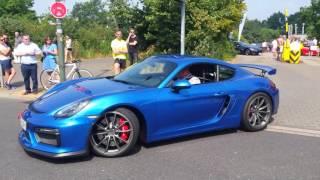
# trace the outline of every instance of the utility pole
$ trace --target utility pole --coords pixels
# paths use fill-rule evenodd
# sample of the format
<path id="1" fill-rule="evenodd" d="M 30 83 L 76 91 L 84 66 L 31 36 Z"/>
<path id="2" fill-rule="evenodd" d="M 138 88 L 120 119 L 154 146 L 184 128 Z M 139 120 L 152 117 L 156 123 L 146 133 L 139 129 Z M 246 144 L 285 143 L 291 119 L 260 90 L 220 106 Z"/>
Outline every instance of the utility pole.
<path id="1" fill-rule="evenodd" d="M 181 48 L 180 53 L 181 55 L 185 55 L 185 0 L 181 0 Z"/>
<path id="2" fill-rule="evenodd" d="M 297 35 L 297 24 L 295 24 L 295 35 Z"/>
<path id="3" fill-rule="evenodd" d="M 289 31 L 288 30 L 289 28 L 288 25 L 289 27 L 288 22 L 288 14 L 289 16 L 288 11 L 286 8 L 284 13 L 285 17 L 285 29 L 286 37 L 289 38 Z"/>
<path id="4" fill-rule="evenodd" d="M 60 18 L 56 18 L 56 32 L 58 48 L 58 61 L 60 76 L 60 82 L 62 82 L 66 80 L 65 73 L 64 51 L 63 40 L 62 20 Z M 62 0 L 56 0 L 56 2 L 62 2 Z"/>
<path id="5" fill-rule="evenodd" d="M 304 33 L 305 23 L 302 23 L 302 35 L 304 35 Z"/>

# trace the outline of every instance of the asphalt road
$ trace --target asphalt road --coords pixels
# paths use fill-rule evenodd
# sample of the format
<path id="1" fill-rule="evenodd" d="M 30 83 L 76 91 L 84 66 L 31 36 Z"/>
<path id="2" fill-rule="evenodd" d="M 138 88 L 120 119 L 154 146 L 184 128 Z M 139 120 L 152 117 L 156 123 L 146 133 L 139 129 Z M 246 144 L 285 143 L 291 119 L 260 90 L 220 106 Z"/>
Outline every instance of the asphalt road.
<path id="1" fill-rule="evenodd" d="M 320 138 L 270 132 L 265 131 L 254 133 L 248 133 L 240 131 L 228 131 L 208 134 L 181 139 L 173 141 L 169 141 L 143 146 L 138 146 L 135 152 L 126 157 L 118 158 L 104 158 L 92 156 L 81 158 L 54 160 L 29 155 L 22 150 L 17 140 L 17 135 L 20 130 L 19 123 L 17 119 L 17 113 L 25 107 L 27 102 L 17 100 L 0 98 L 0 135 L 1 139 L 0 144 L 0 179 L 6 180 L 17 179 L 28 179 L 32 180 L 43 179 L 102 179 L 106 180 L 129 179 L 145 180 L 162 179 L 169 180 L 173 179 L 182 180 L 194 179 L 231 180 L 237 179 L 246 180 L 252 179 L 263 180 L 283 180 L 287 179 L 298 180 L 320 180 Z"/>

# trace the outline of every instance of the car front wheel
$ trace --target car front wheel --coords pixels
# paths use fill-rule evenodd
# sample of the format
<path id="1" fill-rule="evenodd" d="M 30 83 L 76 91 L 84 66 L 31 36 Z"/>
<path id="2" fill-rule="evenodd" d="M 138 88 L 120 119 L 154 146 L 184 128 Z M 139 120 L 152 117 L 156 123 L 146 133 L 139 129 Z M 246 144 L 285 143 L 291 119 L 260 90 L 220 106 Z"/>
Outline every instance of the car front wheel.
<path id="1" fill-rule="evenodd" d="M 100 156 L 109 157 L 113 157 L 122 156 L 128 154 L 134 147 L 138 139 L 140 127 L 139 122 L 135 114 L 131 111 L 125 108 L 118 108 L 117 110 L 111 111 L 105 113 L 104 118 L 96 122 L 92 129 L 90 137 L 90 142 L 92 149 L 94 153 Z"/>
<path id="2" fill-rule="evenodd" d="M 246 49 L 245 51 L 245 55 L 250 55 L 251 54 L 249 49 Z"/>
<path id="3" fill-rule="evenodd" d="M 246 103 L 243 114 L 242 123 L 244 130 L 249 131 L 257 131 L 265 129 L 270 121 L 272 117 L 272 103 L 270 98 L 267 94 L 263 93 L 256 93 L 249 98 Z"/>

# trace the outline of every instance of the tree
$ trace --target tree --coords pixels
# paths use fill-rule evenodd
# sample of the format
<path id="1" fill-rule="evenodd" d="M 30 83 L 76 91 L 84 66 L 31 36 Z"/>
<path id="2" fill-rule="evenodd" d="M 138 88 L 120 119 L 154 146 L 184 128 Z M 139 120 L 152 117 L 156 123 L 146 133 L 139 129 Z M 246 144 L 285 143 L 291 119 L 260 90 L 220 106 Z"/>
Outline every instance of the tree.
<path id="1" fill-rule="evenodd" d="M 236 29 L 241 19 L 245 5 L 242 0 L 186 0 L 186 51 L 188 54 L 208 56 L 222 57 L 218 53 L 224 52 L 229 46 L 227 42 L 228 40 L 228 33 Z M 145 36 L 148 43 L 155 45 L 157 50 L 163 52 L 178 53 L 180 45 L 180 1 L 166 0 L 161 1 L 153 0 L 143 0 L 144 6 L 145 18 L 147 29 Z"/>
<path id="2" fill-rule="evenodd" d="M 212 56 L 222 58 L 227 51 L 231 52 L 232 44 L 228 40 L 228 34 L 237 28 L 243 15 L 243 11 L 246 9 L 245 5 L 243 1 L 235 0 L 204 0 L 200 1 L 192 0 L 188 1 L 187 11 L 189 15 L 188 20 L 187 29 L 189 29 L 187 33 L 187 49 L 191 54 L 205 56 Z"/>
<path id="3" fill-rule="evenodd" d="M 279 11 L 280 12 L 277 12 L 271 15 L 267 20 L 263 21 L 263 24 L 267 25 L 265 26 L 272 29 L 281 29 L 283 26 L 285 22 L 285 17 L 283 13 Z"/>
<path id="4" fill-rule="evenodd" d="M 24 16 L 32 19 L 36 19 L 35 11 L 30 9 L 33 7 L 33 0 L 1 0 L 0 3 L 0 14 L 2 17 L 5 16 L 9 17 L 12 16 Z"/>
<path id="5" fill-rule="evenodd" d="M 77 19 L 83 26 L 87 25 L 93 22 L 100 24 L 106 24 L 106 20 L 107 20 L 105 17 L 106 13 L 105 6 L 107 5 L 100 0 L 91 0 L 87 2 L 77 3 L 75 4 L 71 13 L 73 18 Z"/>
<path id="6" fill-rule="evenodd" d="M 164 0 L 160 1 L 156 0 L 143 0 L 144 8 L 144 14 L 145 20 L 144 18 L 146 28 L 144 36 L 146 40 L 148 45 L 155 45 L 157 51 L 166 52 L 177 53 L 180 46 L 180 2 L 175 0 Z"/>
<path id="7" fill-rule="evenodd" d="M 273 39 L 274 39 L 280 35 L 280 30 L 270 28 L 264 23 L 256 19 L 254 20 L 247 20 L 243 30 L 243 38 L 250 43 L 254 43 L 266 41 L 270 41 Z"/>
<path id="8" fill-rule="evenodd" d="M 311 6 L 303 8 L 300 9 L 301 17 L 301 21 L 306 23 L 306 31 L 308 35 L 308 36 L 313 37 L 320 38 L 320 1 L 318 0 L 311 0 Z"/>

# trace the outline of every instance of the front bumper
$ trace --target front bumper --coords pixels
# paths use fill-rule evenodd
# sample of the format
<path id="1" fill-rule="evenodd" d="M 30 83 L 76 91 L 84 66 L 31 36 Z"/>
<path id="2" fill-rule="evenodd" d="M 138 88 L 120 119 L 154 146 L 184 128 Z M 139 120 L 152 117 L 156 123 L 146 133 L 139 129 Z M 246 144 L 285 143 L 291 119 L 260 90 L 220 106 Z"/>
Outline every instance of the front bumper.
<path id="1" fill-rule="evenodd" d="M 26 130 L 22 130 L 19 134 L 19 141 L 22 147 L 28 152 L 34 153 L 39 155 L 48 157 L 53 158 L 57 158 L 83 155 L 88 153 L 89 141 L 88 141 L 90 134 L 92 125 L 96 121 L 87 117 L 74 117 L 63 119 L 55 119 L 54 117 L 44 114 L 39 114 L 33 113 L 28 110 L 21 114 L 21 118 L 25 120 L 27 124 Z M 42 136 L 40 137 L 39 129 L 52 130 L 57 133 L 48 132 L 48 135 Z M 45 131 L 40 133 L 46 133 Z"/>

